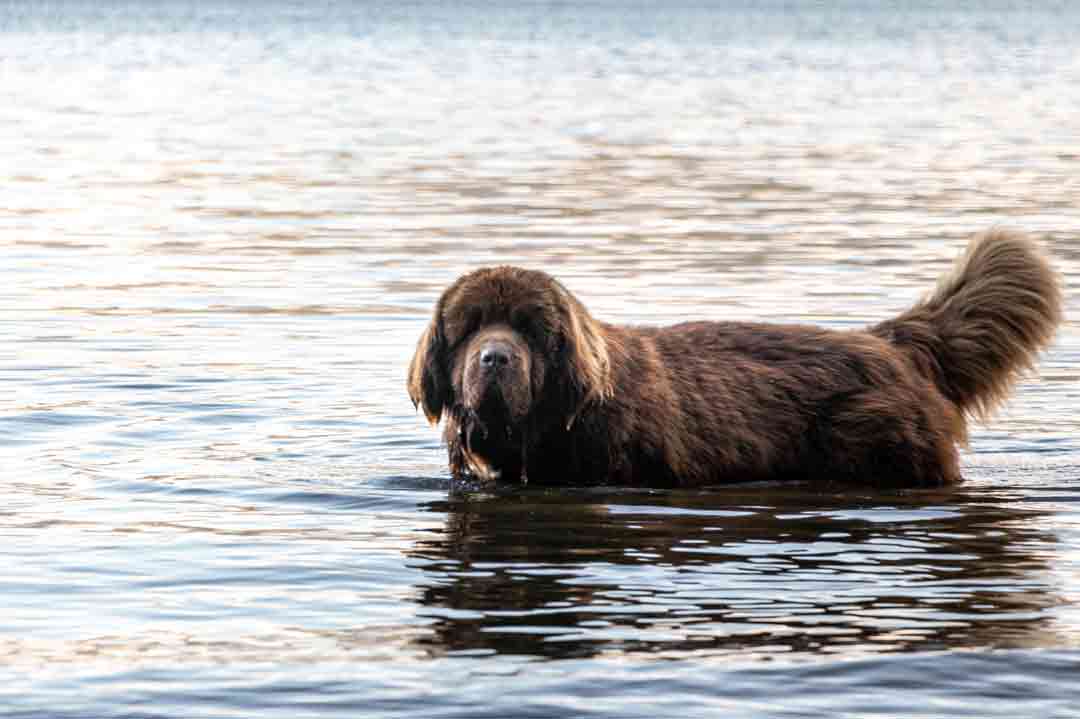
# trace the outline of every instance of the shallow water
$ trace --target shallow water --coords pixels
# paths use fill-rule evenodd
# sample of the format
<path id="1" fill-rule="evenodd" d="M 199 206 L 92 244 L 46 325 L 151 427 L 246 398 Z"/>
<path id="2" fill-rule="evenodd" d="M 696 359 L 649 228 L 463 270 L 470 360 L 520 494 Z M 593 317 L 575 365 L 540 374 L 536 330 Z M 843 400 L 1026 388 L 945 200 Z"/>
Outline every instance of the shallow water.
<path id="1" fill-rule="evenodd" d="M 572 5 L 319 3 L 72 2 L 0 4 L 0 480 L 7 503 L 0 514 L 0 714 L 55 717 L 326 716 L 1074 716 L 1080 703 L 1080 333 L 1072 322 L 999 418 L 974 433 L 961 488 L 926 492 L 753 485 L 688 492 L 594 490 L 451 493 L 438 434 L 415 413 L 404 391 L 404 368 L 438 292 L 460 272 L 487 263 L 513 263 L 553 271 L 602 319 L 642 324 L 700 318 L 802 321 L 849 328 L 897 313 L 928 288 L 973 231 L 999 223 L 1047 234 L 1075 317 L 1080 269 L 1079 10 L 1046 2 L 1033 11 L 985 1 L 961 12 L 931 4 L 901 11 L 870 2 L 754 10 L 749 4 L 665 6 L 619 1 Z"/>

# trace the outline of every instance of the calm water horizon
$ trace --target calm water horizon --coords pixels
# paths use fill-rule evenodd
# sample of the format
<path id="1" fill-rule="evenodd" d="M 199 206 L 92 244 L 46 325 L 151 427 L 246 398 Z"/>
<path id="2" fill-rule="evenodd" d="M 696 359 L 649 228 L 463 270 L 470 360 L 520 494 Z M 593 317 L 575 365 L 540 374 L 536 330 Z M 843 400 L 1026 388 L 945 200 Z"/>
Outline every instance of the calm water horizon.
<path id="1" fill-rule="evenodd" d="M 1080 332 L 1075 322 L 1080 274 L 1080 7 L 1065 3 L 690 3 L 376 2 L 20 0 L 0 2 L 0 474 L 7 503 L 0 515 L 0 717 L 539 717 L 1080 716 Z M 853 487 L 744 485 L 691 491 L 563 490 L 450 491 L 444 448 L 405 394 L 405 367 L 439 292 L 460 273 L 489 263 L 515 264 L 553 272 L 603 321 L 661 325 L 691 318 L 803 322 L 850 329 L 897 314 L 929 290 L 972 233 L 1000 224 L 1040 235 L 1065 279 L 1068 320 L 1040 365 L 993 421 L 975 428 L 959 488 L 887 492 Z"/>

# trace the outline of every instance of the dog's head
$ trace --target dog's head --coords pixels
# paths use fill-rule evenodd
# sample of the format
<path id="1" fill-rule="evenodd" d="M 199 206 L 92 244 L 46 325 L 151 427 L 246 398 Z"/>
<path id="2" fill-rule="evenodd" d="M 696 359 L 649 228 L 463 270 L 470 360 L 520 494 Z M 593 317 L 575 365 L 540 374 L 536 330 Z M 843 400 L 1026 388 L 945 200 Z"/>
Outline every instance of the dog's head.
<path id="1" fill-rule="evenodd" d="M 477 270 L 458 279 L 439 299 L 431 321 L 419 341 L 407 375 L 409 396 L 433 424 L 446 418 L 452 454 L 456 444 L 472 473 L 485 478 L 518 479 L 531 433 L 549 431 L 553 426 L 570 427 L 586 404 L 602 400 L 611 394 L 610 360 L 602 328 L 564 287 L 546 273 L 505 266 Z"/>

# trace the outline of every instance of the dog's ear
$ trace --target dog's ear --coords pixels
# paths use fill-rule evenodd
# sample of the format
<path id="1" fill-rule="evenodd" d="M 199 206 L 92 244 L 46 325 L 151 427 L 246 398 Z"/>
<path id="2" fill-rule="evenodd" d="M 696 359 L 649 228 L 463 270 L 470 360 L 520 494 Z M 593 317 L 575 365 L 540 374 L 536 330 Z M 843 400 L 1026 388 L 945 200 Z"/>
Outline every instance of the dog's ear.
<path id="1" fill-rule="evenodd" d="M 570 428 L 580 413 L 589 403 L 607 400 L 614 396 L 610 355 L 606 337 L 599 323 L 591 317 L 583 305 L 560 284 L 559 288 L 562 296 L 563 342 L 562 353 L 565 375 L 564 379 L 567 404 L 566 429 Z"/>
<path id="2" fill-rule="evenodd" d="M 446 346 L 441 319 L 441 302 L 431 321 L 419 339 L 414 355 L 409 365 L 407 386 L 409 395 L 415 407 L 420 407 L 431 424 L 438 424 L 444 410 L 452 404 L 452 389 L 446 362 Z"/>

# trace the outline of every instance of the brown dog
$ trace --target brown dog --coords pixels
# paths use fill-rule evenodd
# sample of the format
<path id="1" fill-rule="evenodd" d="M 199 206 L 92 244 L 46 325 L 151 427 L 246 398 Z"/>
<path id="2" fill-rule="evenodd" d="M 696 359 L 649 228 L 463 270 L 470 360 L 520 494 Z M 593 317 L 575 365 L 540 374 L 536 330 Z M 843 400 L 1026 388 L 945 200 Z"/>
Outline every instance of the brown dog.
<path id="1" fill-rule="evenodd" d="M 408 394 L 433 423 L 443 420 L 452 476 L 561 485 L 620 484 L 655 486 L 688 486 L 749 480 L 816 479 L 930 487 L 960 480 L 956 444 L 966 442 L 968 417 L 986 418 L 1051 338 L 1062 315 L 1059 280 L 1031 241 L 1017 232 L 992 231 L 975 237 L 964 257 L 928 298 L 898 317 L 861 331 L 837 331 L 807 326 L 727 322 L 693 322 L 662 328 L 616 326 L 596 321 L 562 285 L 545 273 L 504 266 L 477 270 L 458 279 L 439 300 L 409 367 Z"/>

